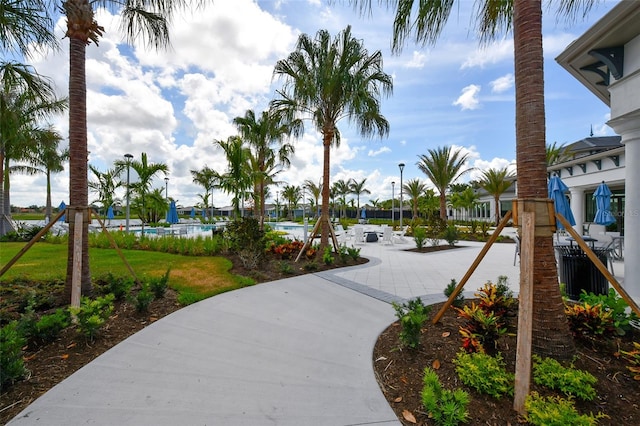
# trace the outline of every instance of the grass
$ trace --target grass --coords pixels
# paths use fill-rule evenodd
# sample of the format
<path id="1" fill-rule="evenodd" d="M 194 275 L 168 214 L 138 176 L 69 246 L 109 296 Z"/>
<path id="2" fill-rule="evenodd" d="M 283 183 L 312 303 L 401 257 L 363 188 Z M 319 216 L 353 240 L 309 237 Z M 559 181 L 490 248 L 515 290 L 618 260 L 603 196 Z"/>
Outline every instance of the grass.
<path id="1" fill-rule="evenodd" d="M 180 293 L 180 303 L 189 304 L 224 292 L 254 284 L 252 280 L 230 274 L 231 262 L 223 257 L 194 257 L 156 252 L 133 250 L 122 250 L 124 256 L 140 280 L 146 276 L 161 277 L 170 266 L 169 286 Z M 67 244 L 36 243 L 1 277 L 0 281 L 22 276 L 34 279 L 45 279 L 64 278 L 66 274 Z M 97 276 L 110 272 L 116 275 L 129 275 L 129 271 L 114 249 L 98 249 L 91 248 L 89 252 L 91 275 Z M 24 247 L 25 243 L 0 243 L 0 265 L 4 266 L 17 253 Z"/>

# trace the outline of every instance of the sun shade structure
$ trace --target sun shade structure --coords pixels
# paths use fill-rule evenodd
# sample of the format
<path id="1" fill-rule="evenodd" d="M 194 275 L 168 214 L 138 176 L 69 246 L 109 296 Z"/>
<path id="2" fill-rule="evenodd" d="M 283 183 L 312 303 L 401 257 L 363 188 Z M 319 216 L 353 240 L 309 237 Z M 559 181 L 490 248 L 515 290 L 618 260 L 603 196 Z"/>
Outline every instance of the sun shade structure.
<path id="1" fill-rule="evenodd" d="M 569 190 L 565 183 L 558 176 L 554 175 L 549 179 L 548 190 L 549 197 L 554 201 L 554 209 L 556 213 L 560 213 L 572 226 L 576 224 L 575 220 L 568 201 L 564 193 Z M 556 222 L 557 229 L 564 229 L 564 226 L 557 219 Z"/>
<path id="2" fill-rule="evenodd" d="M 594 219 L 594 223 L 602 225 L 608 225 L 617 221 L 611 212 L 610 207 L 610 200 L 612 193 L 608 186 L 603 182 L 598 186 L 592 197 L 596 200 L 596 213 Z"/>
<path id="3" fill-rule="evenodd" d="M 173 224 L 178 223 L 179 219 L 176 206 L 175 201 L 171 201 L 168 213 L 167 214 L 167 222 Z"/>
<path id="4" fill-rule="evenodd" d="M 58 211 L 61 211 L 66 209 L 66 205 L 64 201 L 62 201 L 58 207 Z M 58 220 L 58 222 L 64 222 L 66 217 L 66 213 L 65 215 L 62 215 Z"/>

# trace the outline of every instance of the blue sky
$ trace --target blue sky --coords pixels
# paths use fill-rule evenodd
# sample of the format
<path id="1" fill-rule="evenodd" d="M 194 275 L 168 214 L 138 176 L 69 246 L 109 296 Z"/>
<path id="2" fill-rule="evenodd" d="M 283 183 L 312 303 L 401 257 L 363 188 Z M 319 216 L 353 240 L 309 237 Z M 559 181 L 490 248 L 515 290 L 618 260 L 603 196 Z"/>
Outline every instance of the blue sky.
<path id="1" fill-rule="evenodd" d="M 418 178 L 430 184 L 415 165 L 420 154 L 427 154 L 427 150 L 446 145 L 462 149 L 469 155 L 468 166 L 476 169 L 464 179 L 474 179 L 484 169 L 515 164 L 515 142 L 513 66 L 513 46 L 511 34 L 483 48 L 478 43 L 470 19 L 474 1 L 461 0 L 436 46 L 421 46 L 408 42 L 400 55 L 391 55 L 390 46 L 392 14 L 383 7 L 374 7 L 372 17 L 362 17 L 348 5 L 328 5 L 325 0 L 219 0 L 203 9 L 175 19 L 172 26 L 172 49 L 160 52 L 123 44 L 116 19 L 103 10 L 96 17 L 106 30 L 99 46 L 87 46 L 88 120 L 90 163 L 104 170 L 128 152 L 138 158 L 145 151 L 151 161 L 169 164 L 169 195 L 183 205 L 198 203 L 203 189 L 193 184 L 189 170 L 209 166 L 223 173 L 225 166 L 224 156 L 211 142 L 237 134 L 231 120 L 251 108 L 258 113 L 266 108 L 280 82 L 272 79 L 273 65 L 293 51 L 299 33 L 314 35 L 322 28 L 335 35 L 351 24 L 353 33 L 370 52 L 380 50 L 384 58 L 384 70 L 394 78 L 394 95 L 382 101 L 382 112 L 390 123 L 390 135 L 384 139 L 362 139 L 347 121 L 338 122 L 343 138 L 340 148 L 332 150 L 331 179 L 367 179 L 366 186 L 372 193 L 360 200 L 391 198 L 391 181 L 400 182 L 398 163 L 406 163 L 403 180 Z M 556 21 L 554 14 L 545 10 L 544 32 L 547 142 L 570 143 L 588 136 L 591 130 L 596 136 L 613 135 L 607 124 L 609 109 L 556 63 L 554 57 L 618 3 L 610 0 L 602 2 L 584 18 L 570 24 Z M 300 185 L 306 178 L 318 182 L 322 175 L 322 139 L 307 122 L 305 136 L 294 142 L 297 150 L 290 169 L 282 172 L 279 178 L 289 184 Z M 68 86 L 68 40 L 62 40 L 63 50 L 34 58 L 33 63 L 39 72 L 53 78 L 62 97 Z M 45 177 L 13 175 L 11 201 L 15 205 L 45 204 Z M 53 203 L 68 202 L 68 172 L 53 176 Z M 66 115 L 52 121 L 66 139 L 69 130 Z M 228 205 L 230 197 L 222 192 L 214 193 L 215 206 Z M 164 177 L 159 175 L 153 187 L 164 188 Z M 58 30 L 61 36 L 65 21 L 59 21 Z"/>

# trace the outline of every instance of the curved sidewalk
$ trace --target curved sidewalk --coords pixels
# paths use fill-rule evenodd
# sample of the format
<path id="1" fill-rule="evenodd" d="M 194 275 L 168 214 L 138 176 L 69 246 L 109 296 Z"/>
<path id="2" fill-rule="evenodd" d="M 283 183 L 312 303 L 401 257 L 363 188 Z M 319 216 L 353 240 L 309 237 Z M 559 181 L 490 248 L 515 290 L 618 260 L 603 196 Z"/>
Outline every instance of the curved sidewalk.
<path id="1" fill-rule="evenodd" d="M 404 244 L 368 243 L 361 245 L 361 254 L 372 259 L 368 264 L 270 282 L 222 294 L 184 308 L 154 323 L 113 348 L 62 382 L 33 403 L 8 424 L 13 425 L 233 425 L 306 425 L 400 425 L 377 384 L 372 367 L 373 347 L 379 334 L 396 318 L 390 303 L 420 296 L 426 304 L 444 300 L 443 290 L 452 278 L 460 281 L 482 248 L 482 243 L 460 242 L 461 248 L 426 255 L 405 251 L 414 245 L 408 241 Z M 465 287 L 466 293 L 471 294 L 485 282 L 506 274 L 513 290 L 517 291 L 520 267 L 513 265 L 515 245 L 495 243 Z M 624 271 L 616 264 L 616 273 Z"/>

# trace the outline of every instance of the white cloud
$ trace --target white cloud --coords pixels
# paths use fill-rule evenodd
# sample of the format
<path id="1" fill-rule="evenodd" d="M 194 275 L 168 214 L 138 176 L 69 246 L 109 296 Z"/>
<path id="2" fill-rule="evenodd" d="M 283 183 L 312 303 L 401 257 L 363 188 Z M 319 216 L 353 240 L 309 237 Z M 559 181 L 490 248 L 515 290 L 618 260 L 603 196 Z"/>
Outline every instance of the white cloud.
<path id="1" fill-rule="evenodd" d="M 462 93 L 453 103 L 454 106 L 460 106 L 462 110 L 474 110 L 480 107 L 479 97 L 479 93 L 482 88 L 478 85 L 472 84 L 467 86 L 462 89 Z"/>
<path id="2" fill-rule="evenodd" d="M 495 42 L 485 47 L 479 47 L 472 52 L 465 60 L 460 69 L 473 68 L 484 68 L 489 65 L 493 65 L 508 61 L 513 62 L 513 43 L 512 39 L 507 39 Z"/>
<path id="3" fill-rule="evenodd" d="M 506 75 L 498 78 L 490 82 L 491 89 L 493 93 L 501 93 L 510 89 L 514 86 L 515 80 L 513 74 L 510 73 Z"/>
<path id="4" fill-rule="evenodd" d="M 425 66 L 426 58 L 427 57 L 425 54 L 418 51 L 413 51 L 413 54 L 411 58 L 405 65 L 405 67 L 410 68 L 416 68 L 420 69 L 424 67 Z"/>
<path id="5" fill-rule="evenodd" d="M 374 157 L 379 155 L 385 153 L 391 152 L 391 149 L 385 145 L 377 150 L 369 150 L 367 155 L 370 157 Z"/>

